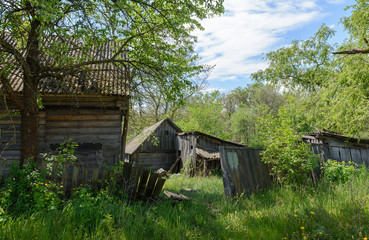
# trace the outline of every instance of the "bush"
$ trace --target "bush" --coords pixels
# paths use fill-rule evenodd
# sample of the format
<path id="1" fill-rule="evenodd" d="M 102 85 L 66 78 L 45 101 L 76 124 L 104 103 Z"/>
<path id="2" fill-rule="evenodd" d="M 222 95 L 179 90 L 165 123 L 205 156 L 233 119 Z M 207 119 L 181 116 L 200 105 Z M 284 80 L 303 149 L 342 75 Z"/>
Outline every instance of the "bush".
<path id="1" fill-rule="evenodd" d="M 350 179 L 353 175 L 356 170 L 355 165 L 357 166 L 357 164 L 352 162 L 353 161 L 345 162 L 344 161 L 340 162 L 335 160 L 328 159 L 327 162 L 324 163 L 323 167 L 323 171 L 324 177 L 327 181 L 334 182 L 339 182 L 343 183 Z"/>
<path id="2" fill-rule="evenodd" d="M 46 180 L 46 173 L 36 169 L 36 165 L 33 161 L 25 165 L 21 168 L 18 164 L 14 164 L 11 169 L 9 176 L 5 180 L 4 184 L 0 187 L 0 202 L 3 209 L 15 213 L 21 213 L 28 210 L 33 212 L 44 209 L 52 209 L 56 208 L 60 205 L 61 201 L 58 195 L 62 195 L 61 186 Z"/>

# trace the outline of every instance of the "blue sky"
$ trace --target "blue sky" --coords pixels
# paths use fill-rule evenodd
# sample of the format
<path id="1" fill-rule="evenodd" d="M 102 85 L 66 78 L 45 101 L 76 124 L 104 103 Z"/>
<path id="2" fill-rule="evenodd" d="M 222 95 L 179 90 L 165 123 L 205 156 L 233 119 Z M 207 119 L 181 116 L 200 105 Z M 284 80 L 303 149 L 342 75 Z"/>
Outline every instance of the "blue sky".
<path id="1" fill-rule="evenodd" d="M 349 11 L 344 11 L 345 6 L 353 4 L 355 0 L 233 0 L 225 0 L 224 5 L 226 10 L 225 14 L 219 17 L 203 20 L 203 25 L 206 31 L 197 31 L 194 33 L 198 38 L 196 49 L 201 58 L 200 64 L 216 65 L 208 80 L 209 85 L 204 91 L 209 91 L 218 90 L 227 92 L 237 87 L 243 87 L 252 82 L 250 79 L 250 74 L 266 67 L 268 65 L 262 60 L 263 54 L 287 45 L 293 40 L 302 40 L 307 39 L 315 33 L 323 23 L 337 31 L 335 38 L 332 42 L 343 42 L 347 35 L 343 30 L 342 26 L 339 22 L 341 17 L 350 15 Z"/>

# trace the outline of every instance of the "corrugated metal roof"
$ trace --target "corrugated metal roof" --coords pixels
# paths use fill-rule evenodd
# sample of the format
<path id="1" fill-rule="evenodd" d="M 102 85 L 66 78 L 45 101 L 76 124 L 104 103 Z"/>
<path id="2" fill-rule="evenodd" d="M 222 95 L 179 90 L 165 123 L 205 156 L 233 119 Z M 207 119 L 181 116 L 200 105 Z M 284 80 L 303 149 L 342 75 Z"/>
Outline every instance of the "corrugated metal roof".
<path id="1" fill-rule="evenodd" d="M 39 87 L 40 93 L 67 94 L 94 94 L 111 95 L 126 96 L 130 94 L 129 89 L 129 84 L 128 69 L 119 64 L 103 62 L 99 64 L 92 64 L 76 69 L 64 70 L 60 73 L 50 71 L 48 77 L 42 78 Z M 41 48 L 45 54 L 41 56 L 42 69 L 56 67 L 54 66 L 63 67 L 62 62 L 48 55 L 47 52 L 53 51 L 53 44 L 65 44 L 66 48 L 64 57 L 70 59 L 73 64 L 77 64 L 89 61 L 101 61 L 113 56 L 115 50 L 119 48 L 117 44 L 113 42 L 105 44 L 99 47 L 95 46 L 86 50 L 81 41 L 75 40 L 67 40 L 60 37 L 51 37 L 44 41 Z M 6 60 L 0 62 L 0 68 L 5 69 L 11 69 L 7 75 L 10 81 L 11 86 L 15 92 L 21 92 L 23 89 L 23 71 L 21 67 L 11 54 L 2 57 Z M 4 38 L 14 46 L 19 46 L 18 42 L 8 34 Z M 119 54 L 117 59 L 127 59 L 127 54 Z M 24 56 L 25 51 L 23 47 L 19 52 Z M 67 69 L 69 65 L 63 66 Z"/>
<path id="2" fill-rule="evenodd" d="M 204 158 L 209 160 L 213 160 L 220 159 L 220 156 L 219 151 L 213 150 L 207 150 L 199 148 L 196 148 L 196 154 Z"/>
<path id="3" fill-rule="evenodd" d="M 155 132 L 159 127 L 162 123 L 167 122 L 178 132 L 179 132 L 183 131 L 169 118 L 166 118 L 144 129 L 141 134 L 140 134 L 131 140 L 126 146 L 126 153 L 129 154 L 133 154 L 141 145 L 147 141 L 151 134 Z"/>

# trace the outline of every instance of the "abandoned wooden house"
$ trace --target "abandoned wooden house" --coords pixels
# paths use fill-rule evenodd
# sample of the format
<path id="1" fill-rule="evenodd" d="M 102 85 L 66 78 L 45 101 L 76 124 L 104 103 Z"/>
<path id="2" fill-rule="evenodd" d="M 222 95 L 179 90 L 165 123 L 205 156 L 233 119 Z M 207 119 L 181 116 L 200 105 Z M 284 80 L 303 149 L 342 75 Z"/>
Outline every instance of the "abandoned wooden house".
<path id="1" fill-rule="evenodd" d="M 170 119 L 166 118 L 158 122 L 151 126 L 144 129 L 141 134 L 132 139 L 126 146 L 126 160 L 133 163 L 137 164 L 146 168 L 150 168 L 156 170 L 162 168 L 166 170 L 169 170 L 176 160 L 177 156 L 176 149 L 176 137 L 177 133 L 182 132 L 180 128 Z"/>
<path id="2" fill-rule="evenodd" d="M 221 146 L 227 146 L 244 147 L 244 145 L 224 140 L 201 132 L 195 131 L 188 132 L 177 133 L 178 150 L 178 154 L 181 158 L 181 168 L 184 168 L 186 172 L 192 175 L 209 175 L 210 172 L 221 169 L 220 161 L 219 148 Z"/>
<path id="3" fill-rule="evenodd" d="M 369 166 L 369 139 L 360 139 L 347 137 L 336 133 L 325 131 L 320 131 L 316 132 L 308 133 L 303 136 L 303 141 L 311 144 L 311 148 L 314 153 L 320 155 L 323 161 L 329 159 L 348 162 L 350 160 L 358 164 L 364 164 Z"/>
<path id="4" fill-rule="evenodd" d="M 79 76 L 72 76 L 61 79 L 46 78 L 41 80 L 38 91 L 42 101 L 43 108 L 39 110 L 38 135 L 38 147 L 40 153 L 54 151 L 64 140 L 71 139 L 79 144 L 76 154 L 80 163 L 90 167 L 103 166 L 111 166 L 120 160 L 122 148 L 122 139 L 125 135 L 122 129 L 122 120 L 127 114 L 129 103 L 129 84 L 128 70 L 121 66 L 105 63 L 97 65 L 93 65 L 88 69 L 81 71 Z M 18 160 L 20 156 L 20 116 L 16 107 L 11 102 L 5 92 L 2 90 L 1 103 L 1 113 L 3 117 L 0 121 L 1 134 L 0 159 L 5 160 Z M 15 69 L 10 75 L 10 84 L 13 92 L 22 100 L 23 76 L 21 69 Z M 92 49 L 90 53 L 97 60 L 107 59 L 111 53 L 112 46 L 108 44 L 104 48 Z M 71 50 L 70 54 L 77 57 L 83 54 L 77 50 Z"/>

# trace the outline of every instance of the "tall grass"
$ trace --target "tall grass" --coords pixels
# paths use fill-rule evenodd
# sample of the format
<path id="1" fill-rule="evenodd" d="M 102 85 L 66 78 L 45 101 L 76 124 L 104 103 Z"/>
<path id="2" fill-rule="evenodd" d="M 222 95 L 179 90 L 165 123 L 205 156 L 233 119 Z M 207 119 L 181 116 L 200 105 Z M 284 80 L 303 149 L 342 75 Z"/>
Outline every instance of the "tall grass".
<path id="1" fill-rule="evenodd" d="M 29 212 L 15 216 L 5 212 L 0 214 L 0 239 L 284 239 L 363 239 L 369 236 L 369 172 L 364 168 L 351 179 L 345 183 L 332 183 L 321 181 L 318 185 L 298 187 L 288 186 L 275 186 L 270 189 L 264 189 L 257 193 L 232 200 L 225 200 L 222 179 L 218 177 L 200 178 L 188 178 L 182 175 L 174 175 L 165 183 L 165 189 L 177 192 L 184 188 L 199 189 L 186 194 L 194 201 L 173 202 L 164 198 L 156 203 L 142 203 L 112 202 L 110 198 L 93 201 L 88 198 L 76 198 L 68 201 L 59 209 L 39 211 L 34 213 Z"/>

